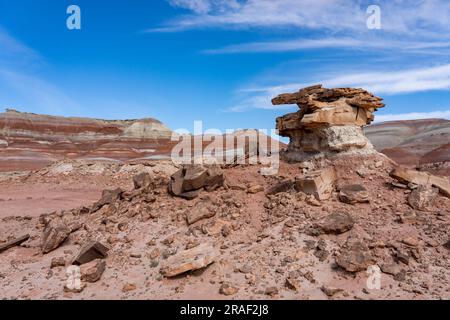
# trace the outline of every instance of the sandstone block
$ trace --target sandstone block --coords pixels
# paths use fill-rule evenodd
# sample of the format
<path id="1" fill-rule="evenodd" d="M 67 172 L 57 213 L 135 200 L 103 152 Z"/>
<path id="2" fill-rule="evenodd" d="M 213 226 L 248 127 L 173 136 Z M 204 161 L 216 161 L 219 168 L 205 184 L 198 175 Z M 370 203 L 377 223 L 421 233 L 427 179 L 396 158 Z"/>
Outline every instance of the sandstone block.
<path id="1" fill-rule="evenodd" d="M 295 190 L 303 192 L 309 195 L 314 195 L 317 200 L 326 200 L 330 198 L 333 190 L 336 179 L 336 173 L 334 169 L 330 167 L 328 168 L 311 172 L 306 175 L 301 177 L 297 177 L 295 183 Z"/>
<path id="2" fill-rule="evenodd" d="M 208 244 L 202 244 L 198 246 L 188 250 L 186 250 L 168 258 L 164 263 L 161 268 L 161 272 L 164 276 L 168 277 L 172 277 L 191 271 L 204 268 L 208 266 L 214 262 L 217 258 L 219 254 L 217 250 L 212 246 Z"/>

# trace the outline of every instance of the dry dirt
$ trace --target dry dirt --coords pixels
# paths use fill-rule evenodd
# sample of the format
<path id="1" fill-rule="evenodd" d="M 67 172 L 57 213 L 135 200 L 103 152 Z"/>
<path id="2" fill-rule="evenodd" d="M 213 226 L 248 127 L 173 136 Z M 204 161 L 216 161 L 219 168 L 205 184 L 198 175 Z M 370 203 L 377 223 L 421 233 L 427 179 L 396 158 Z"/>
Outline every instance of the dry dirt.
<path id="1" fill-rule="evenodd" d="M 378 155 L 370 157 L 346 158 L 326 163 L 315 163 L 316 168 L 322 165 L 331 165 L 336 168 L 338 177 L 337 185 L 360 184 L 368 190 L 370 203 L 350 204 L 342 203 L 336 190 L 330 200 L 317 202 L 293 190 L 268 197 L 264 191 L 284 179 L 299 176 L 306 169 L 297 164 L 282 163 L 278 177 L 264 177 L 259 174 L 260 166 L 239 166 L 223 169 L 227 185 L 212 192 L 203 191 L 199 197 L 191 201 L 173 197 L 167 193 L 168 177 L 179 169 L 166 162 L 151 162 L 132 165 L 101 162 L 62 161 L 35 172 L 2 174 L 0 181 L 0 244 L 27 233 L 31 235 L 30 239 L 21 245 L 0 253 L 0 298 L 7 299 L 450 299 L 449 227 L 450 217 L 450 200 L 440 194 L 428 211 L 416 211 L 406 203 L 410 190 L 392 187 L 389 175 L 393 165 L 385 156 Z M 88 239 L 94 239 L 109 247 L 105 271 L 99 281 L 88 284 L 81 293 L 63 292 L 67 277 L 65 266 L 51 268 L 52 259 L 62 257 L 68 262 Z M 203 243 L 212 245 L 220 252 L 215 262 L 205 268 L 170 278 L 164 277 L 160 271 L 171 255 Z M 357 272 L 346 271 L 335 262 L 345 260 L 346 241 L 361 241 L 366 248 L 356 253 L 358 259 L 371 255 L 370 265 L 382 266 L 381 289 L 367 288 L 368 274 L 365 269 Z M 45 218 L 55 219 L 60 216 L 69 225 L 80 224 L 59 247 L 46 255 L 40 251 Z M 337 234 L 320 234 L 311 232 L 320 220 L 334 213 L 346 213 L 355 221 L 348 231 Z M 137 194 L 130 200 L 121 200 L 90 213 L 81 207 L 91 207 L 101 196 L 102 190 L 118 188 Z M 133 176 L 146 171 L 158 183 L 151 191 L 133 191 Z M 203 204 L 213 211 L 215 215 L 188 226 L 185 216 Z"/>

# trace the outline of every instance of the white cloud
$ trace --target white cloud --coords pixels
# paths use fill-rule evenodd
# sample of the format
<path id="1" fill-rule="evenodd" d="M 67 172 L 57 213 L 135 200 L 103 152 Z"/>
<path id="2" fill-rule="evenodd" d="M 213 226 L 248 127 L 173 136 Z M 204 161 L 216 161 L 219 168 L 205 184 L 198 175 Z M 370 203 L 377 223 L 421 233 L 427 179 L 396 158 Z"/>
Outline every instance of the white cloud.
<path id="1" fill-rule="evenodd" d="M 375 123 L 385 122 L 390 121 L 413 120 L 426 119 L 450 119 L 450 110 L 444 111 L 421 112 L 399 114 L 395 114 L 377 115 L 375 118 Z"/>
<path id="2" fill-rule="evenodd" d="M 227 1 L 219 0 L 167 0 L 172 6 L 179 7 L 191 10 L 198 14 L 206 14 L 212 12 L 220 13 L 224 13 L 230 10 L 237 9 L 241 6 L 237 0 L 225 0 Z"/>
<path id="3" fill-rule="evenodd" d="M 168 23 L 166 27 L 157 30 L 173 31 L 193 28 L 216 27 L 229 27 L 234 28 L 288 26 L 315 28 L 354 28 L 353 22 L 365 23 L 366 14 L 364 9 L 347 0 L 304 0 L 300 2 L 296 0 L 246 0 L 242 1 L 230 0 L 167 0 L 173 5 L 177 5 L 183 8 L 189 8 L 193 11 L 193 15 L 183 16 Z"/>
<path id="4" fill-rule="evenodd" d="M 339 76 L 323 81 L 325 85 L 332 86 L 344 86 L 361 87 L 379 94 L 399 94 L 415 92 L 420 92 L 434 90 L 450 90 L 450 63 L 444 65 L 435 67 L 394 71 L 383 71 L 351 74 L 344 76 Z"/>
<path id="5" fill-rule="evenodd" d="M 450 41 L 437 41 L 427 42 L 388 40 L 380 38 L 362 39 L 355 38 L 324 38 L 312 39 L 302 38 L 290 40 L 259 42 L 254 42 L 231 45 L 216 49 L 209 49 L 202 52 L 208 54 L 222 54 L 245 53 L 260 53 L 264 52 L 269 53 L 279 52 L 300 51 L 316 49 L 334 48 L 347 49 L 354 49 L 362 51 L 367 51 L 375 49 L 386 51 L 394 49 L 405 52 L 424 52 L 424 50 L 431 49 L 428 53 L 443 54 L 449 54 L 450 45 Z"/>
<path id="6" fill-rule="evenodd" d="M 315 84 L 321 83 L 326 87 L 359 87 L 373 92 L 378 95 L 391 95 L 430 91 L 435 90 L 450 90 L 450 63 L 438 66 L 424 68 L 410 69 L 393 71 L 389 70 L 385 70 L 373 72 L 355 72 L 343 75 L 341 70 L 332 74 L 320 74 L 321 78 L 311 78 L 307 81 L 300 83 L 288 83 L 266 87 L 259 87 L 240 90 L 239 95 L 245 95 L 242 103 L 229 109 L 231 111 L 237 112 L 255 108 L 260 109 L 277 109 L 281 106 L 272 106 L 270 102 L 273 97 L 279 94 L 289 92 L 294 92 L 303 87 Z"/>
<path id="7" fill-rule="evenodd" d="M 357 47 L 362 46 L 362 42 L 355 39 L 343 38 L 341 39 L 329 38 L 323 39 L 300 39 L 284 41 L 254 42 L 227 46 L 222 48 L 206 50 L 203 53 L 212 54 L 248 53 L 263 52 L 280 52 L 324 48 L 331 48 L 338 47 L 336 48 L 349 47 Z"/>
<path id="8" fill-rule="evenodd" d="M 169 2 L 172 6 L 179 7 L 191 10 L 199 14 L 204 14 L 210 11 L 211 7 L 211 4 L 209 0 L 169 0 Z"/>
<path id="9" fill-rule="evenodd" d="M 190 10 L 191 14 L 180 15 L 160 27 L 146 30 L 148 32 L 174 32 L 192 29 L 223 28 L 228 29 L 259 29 L 271 32 L 276 28 L 288 29 L 288 35 L 294 35 L 303 31 L 314 32 L 316 39 L 308 39 L 304 37 L 278 41 L 274 40 L 236 44 L 205 50 L 206 54 L 217 54 L 298 51 L 311 49 L 348 48 L 367 51 L 375 49 L 385 52 L 391 50 L 415 52 L 425 55 L 450 55 L 450 0 L 380 0 L 375 3 L 381 7 L 382 30 L 368 30 L 367 25 L 368 14 L 366 9 L 374 2 L 363 0 L 197 0 L 166 0 L 173 6 Z M 281 35 L 278 29 L 277 34 Z"/>
<path id="10" fill-rule="evenodd" d="M 239 28 L 257 27 L 262 28 L 285 27 L 295 27 L 318 30 L 329 30 L 335 32 L 350 30 L 358 32 L 366 32 L 367 7 L 373 3 L 368 1 L 354 0 L 246 0 L 239 1 L 220 0 L 168 0 L 172 5 L 193 10 L 193 14 L 186 16 L 182 16 L 168 23 L 167 29 L 178 30 L 182 29 L 212 27 Z M 383 31 L 399 34 L 415 34 L 419 31 L 424 34 L 430 31 L 434 33 L 438 31 L 442 34 L 449 34 L 450 26 L 450 2 L 446 0 L 381 0 L 376 2 L 381 7 Z"/>

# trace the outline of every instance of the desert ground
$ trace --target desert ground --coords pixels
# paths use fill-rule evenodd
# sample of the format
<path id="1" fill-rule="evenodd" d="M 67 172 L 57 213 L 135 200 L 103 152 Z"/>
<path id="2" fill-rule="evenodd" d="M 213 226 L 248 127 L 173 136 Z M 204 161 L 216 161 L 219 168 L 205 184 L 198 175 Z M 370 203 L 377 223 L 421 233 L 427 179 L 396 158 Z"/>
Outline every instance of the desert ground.
<path id="1" fill-rule="evenodd" d="M 270 195 L 266 193 L 285 178 L 301 174 L 305 169 L 297 165 L 283 163 L 278 177 L 263 177 L 258 174 L 258 166 L 238 166 L 223 170 L 226 185 L 212 192 L 203 191 L 195 201 L 175 198 L 167 193 L 168 176 L 178 170 L 170 162 L 152 162 L 136 165 L 117 165 L 103 162 L 81 163 L 71 166 L 64 162 L 55 164 L 48 168 L 20 176 L 3 175 L 1 185 L 1 233 L 4 240 L 29 233 L 31 238 L 21 245 L 0 254 L 1 297 L 8 299 L 268 299 L 450 299 L 449 287 L 448 232 L 450 205 L 448 198 L 439 195 L 433 206 L 424 211 L 415 210 L 407 203 L 411 190 L 392 186 L 397 181 L 389 176 L 394 165 L 383 155 L 336 163 L 339 185 L 358 184 L 366 187 L 371 202 L 350 204 L 339 201 L 339 191 L 334 191 L 329 201 L 318 201 L 292 189 Z M 107 265 L 99 281 L 89 283 L 81 293 L 65 292 L 66 264 L 87 240 L 98 241 L 110 248 L 105 261 Z M 203 245 L 212 245 L 217 249 L 213 263 L 204 268 L 171 277 L 164 276 L 161 271 L 172 255 Z M 141 189 L 131 200 L 119 199 L 91 214 L 94 203 L 102 198 L 102 190 L 120 187 L 126 193 L 134 194 L 133 176 L 146 172 L 159 182 L 150 189 Z M 43 254 L 41 245 L 45 222 L 48 218 L 62 220 L 70 229 L 70 235 L 53 251 Z M 364 270 L 371 264 L 381 266 L 381 290 L 367 289 L 368 273 Z M 189 224 L 189 214 L 207 209 L 211 214 L 200 215 L 199 220 Z M 326 217 L 336 213 L 341 214 L 327 222 Z M 353 240 L 363 245 L 354 247 L 350 245 Z"/>

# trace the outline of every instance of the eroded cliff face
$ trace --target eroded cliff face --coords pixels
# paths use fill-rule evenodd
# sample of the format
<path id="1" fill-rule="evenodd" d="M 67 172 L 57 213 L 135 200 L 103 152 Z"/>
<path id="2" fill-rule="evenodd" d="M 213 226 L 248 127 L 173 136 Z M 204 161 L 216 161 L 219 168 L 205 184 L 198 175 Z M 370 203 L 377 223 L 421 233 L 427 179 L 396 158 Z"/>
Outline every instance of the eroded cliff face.
<path id="1" fill-rule="evenodd" d="M 362 89 L 347 88 L 327 89 L 319 85 L 315 85 L 291 94 L 283 94 L 273 99 L 272 103 L 276 105 L 289 104 L 296 104 L 301 108 L 298 112 L 285 115 L 277 119 L 277 128 L 281 136 L 290 137 L 290 143 L 285 159 L 293 161 L 300 161 L 308 158 L 332 156 L 339 154 L 371 154 L 376 152 L 369 140 L 364 136 L 363 127 L 374 121 L 374 112 L 385 106 L 381 99 Z"/>
<path id="2" fill-rule="evenodd" d="M 9 109 L 4 113 L 0 113 L 0 170 L 5 171 L 20 169 L 35 169 L 64 158 L 79 159 L 99 159 L 122 160 L 141 158 L 163 157 L 170 155 L 172 131 L 159 121 L 154 119 L 124 120 L 111 121 L 85 118 L 71 118 L 24 113 Z"/>

